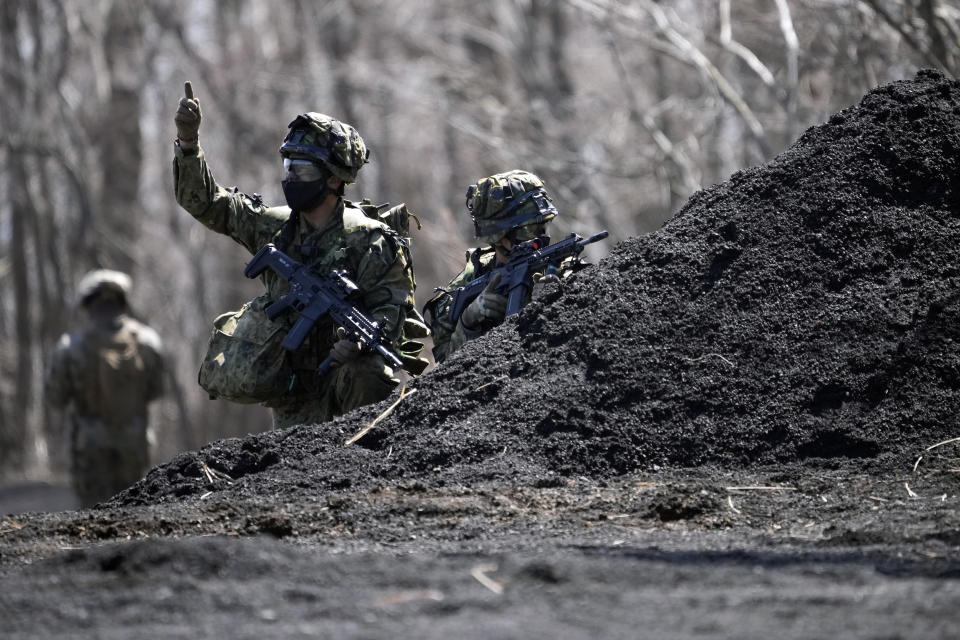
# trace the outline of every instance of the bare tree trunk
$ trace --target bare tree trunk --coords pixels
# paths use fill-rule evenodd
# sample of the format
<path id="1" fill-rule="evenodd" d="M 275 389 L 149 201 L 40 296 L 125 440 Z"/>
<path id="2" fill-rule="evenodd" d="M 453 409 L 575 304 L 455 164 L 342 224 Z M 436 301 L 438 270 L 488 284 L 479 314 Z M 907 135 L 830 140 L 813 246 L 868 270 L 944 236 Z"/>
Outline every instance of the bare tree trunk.
<path id="1" fill-rule="evenodd" d="M 341 10 L 337 12 L 336 17 L 328 26 L 327 33 L 330 49 L 330 53 L 333 60 L 335 96 L 338 104 L 338 114 L 329 114 L 340 120 L 357 127 L 356 92 L 350 80 L 350 55 L 354 48 L 357 39 L 356 12 L 352 1 L 341 2 Z"/>
<path id="2" fill-rule="evenodd" d="M 786 77 L 784 81 L 784 107 L 786 115 L 786 142 L 784 146 L 792 144 L 798 135 L 799 125 L 797 119 L 799 72 L 799 48 L 798 39 L 793 26 L 792 18 L 787 0 L 776 0 L 780 19 L 779 21 L 781 32 L 784 38 L 786 65 Z"/>
<path id="3" fill-rule="evenodd" d="M 376 144 L 371 155 L 373 166 L 376 170 L 376 190 L 377 198 L 384 201 L 391 197 L 391 174 L 390 170 L 393 141 L 391 134 L 391 114 L 393 110 L 393 100 L 392 87 L 386 83 L 371 88 L 373 95 L 378 130 Z M 378 33 L 372 38 L 371 47 L 371 57 L 376 61 L 382 64 L 386 63 L 389 54 L 384 44 L 390 40 Z M 376 23 L 378 27 L 381 23 L 378 19 Z"/>
<path id="4" fill-rule="evenodd" d="M 39 363 L 47 363 L 51 359 L 52 349 L 65 325 L 64 293 L 66 289 L 55 287 L 61 280 L 60 253 L 53 248 L 56 241 L 52 206 L 47 194 L 52 184 L 47 157 L 32 153 L 35 181 L 26 185 L 28 192 L 27 202 L 29 207 L 26 217 L 32 246 L 34 285 L 29 307 L 36 310 L 37 320 L 34 328 L 36 341 L 39 347 Z M 64 435 L 60 424 L 56 424 L 48 403 L 41 402 L 37 412 L 32 413 L 33 422 L 26 424 L 31 436 L 43 441 L 47 456 L 66 450 L 56 444 Z M 33 59 L 33 78 L 46 78 L 45 65 L 49 64 L 53 83 L 57 87 L 62 78 L 67 53 L 65 50 L 59 59 L 51 60 L 44 56 L 37 55 Z M 34 39 L 40 50 L 53 32 L 44 21 L 38 3 L 28 3 L 27 10 Z M 33 90 L 27 100 L 31 105 L 30 112 L 40 118 L 51 111 L 41 92 Z M 66 468 L 67 460 L 56 460 L 57 467 Z"/>
<path id="5" fill-rule="evenodd" d="M 674 212 L 686 198 L 686 194 L 681 176 L 676 163 L 669 162 L 660 164 L 659 170 L 663 173 L 663 180 L 666 184 L 665 194 L 667 201 L 663 204 L 668 212 Z M 673 92 L 673 79 L 666 66 L 666 56 L 657 51 L 650 52 L 653 57 L 657 100 L 660 104 L 669 99 Z M 659 129 L 667 140 L 673 140 L 673 133 L 669 116 L 660 118 Z"/>
<path id="6" fill-rule="evenodd" d="M 926 25 L 930 40 L 930 50 L 933 58 L 941 62 L 944 72 L 954 72 L 951 63 L 951 52 L 949 47 L 941 30 L 936 10 L 938 4 L 938 0 L 921 0 L 919 10 L 919 12 Z"/>
<path id="7" fill-rule="evenodd" d="M 98 139 L 104 175 L 99 216 L 103 241 L 100 247 L 100 263 L 106 266 L 128 272 L 132 271 L 135 260 L 132 250 L 138 236 L 138 219 L 141 214 L 138 198 L 140 169 L 142 162 L 142 144 L 139 120 L 142 67 L 143 63 L 141 54 L 142 28 L 139 19 L 140 12 L 135 5 L 121 0 L 116 0 L 110 8 L 104 45 L 110 74 L 110 90 Z"/>
<path id="8" fill-rule="evenodd" d="M 22 156 L 7 158 L 8 180 L 7 188 L 10 217 L 10 238 L 9 257 L 13 288 L 15 342 L 16 346 L 13 402 L 0 434 L 0 461 L 7 470 L 22 470 L 24 466 L 29 409 L 33 388 L 33 368 L 32 355 L 33 339 L 30 310 L 27 256 L 27 227 L 24 217 L 28 215 L 27 171 Z M 20 2 L 3 2 L 0 11 L 0 33 L 7 34 L 2 41 L 4 99 L 0 105 L 4 129 L 8 131 L 22 131 L 22 115 L 26 97 L 25 80 L 23 76 L 24 62 L 20 55 L 16 36 L 20 20 Z"/>
<path id="9" fill-rule="evenodd" d="M 918 39 L 915 30 L 910 27 L 908 17 L 898 18 L 889 12 L 880 0 L 863 0 L 867 5 L 882 17 L 884 21 L 900 35 L 908 45 L 926 59 L 928 65 L 947 71 L 947 65 L 942 57 L 937 55 L 936 43 L 931 47 Z M 939 35 L 936 25 L 936 20 L 931 14 L 932 22 L 929 27 Z M 926 9 L 926 0 L 924 0 L 924 6 L 921 10 Z M 908 3 L 905 8 L 909 10 L 911 7 Z M 933 13 L 932 7 L 929 13 Z"/>

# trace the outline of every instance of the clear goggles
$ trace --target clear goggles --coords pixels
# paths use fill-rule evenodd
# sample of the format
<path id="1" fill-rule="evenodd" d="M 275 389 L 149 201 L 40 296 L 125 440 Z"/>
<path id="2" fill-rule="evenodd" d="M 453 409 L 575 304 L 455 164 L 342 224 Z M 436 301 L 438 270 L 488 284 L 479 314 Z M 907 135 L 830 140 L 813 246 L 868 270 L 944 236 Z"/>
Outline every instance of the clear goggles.
<path id="1" fill-rule="evenodd" d="M 316 163 L 310 160 L 294 158 L 283 158 L 284 173 L 283 180 L 289 182 L 309 182 L 325 180 L 324 170 Z"/>

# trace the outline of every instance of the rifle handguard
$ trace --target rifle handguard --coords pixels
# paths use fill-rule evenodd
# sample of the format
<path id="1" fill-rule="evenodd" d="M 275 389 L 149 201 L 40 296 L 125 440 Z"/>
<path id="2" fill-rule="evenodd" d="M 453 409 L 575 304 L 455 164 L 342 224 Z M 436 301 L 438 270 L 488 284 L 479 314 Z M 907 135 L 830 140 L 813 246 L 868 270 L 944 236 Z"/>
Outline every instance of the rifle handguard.
<path id="1" fill-rule="evenodd" d="M 377 351 L 395 368 L 401 368 L 403 364 L 401 359 L 384 345 L 379 325 L 347 300 L 359 289 L 343 270 L 334 270 L 321 278 L 309 268 L 287 255 L 272 243 L 268 243 L 259 250 L 245 267 L 244 273 L 247 278 L 256 278 L 268 267 L 290 284 L 290 291 L 278 300 L 270 303 L 265 309 L 266 316 L 272 320 L 292 307 L 298 314 L 298 318 L 282 342 L 284 348 L 291 351 L 299 348 L 319 318 L 327 314 L 339 326 L 343 326 L 350 337 L 360 343 L 363 349 Z M 328 356 L 318 368 L 318 372 L 324 373 L 332 366 L 332 358 Z"/>
<path id="2" fill-rule="evenodd" d="M 587 245 L 608 237 L 608 231 L 604 230 L 584 239 L 573 232 L 562 241 L 549 245 L 549 236 L 541 236 L 514 246 L 510 253 L 507 263 L 494 269 L 452 292 L 449 313 L 449 321 L 456 323 L 468 304 L 484 290 L 492 277 L 499 273 L 501 277 L 496 291 L 508 296 L 507 316 L 514 315 L 521 310 L 525 302 L 527 293 L 532 286 L 532 274 L 544 268 L 551 266 L 557 267 L 566 259 L 580 254 Z"/>

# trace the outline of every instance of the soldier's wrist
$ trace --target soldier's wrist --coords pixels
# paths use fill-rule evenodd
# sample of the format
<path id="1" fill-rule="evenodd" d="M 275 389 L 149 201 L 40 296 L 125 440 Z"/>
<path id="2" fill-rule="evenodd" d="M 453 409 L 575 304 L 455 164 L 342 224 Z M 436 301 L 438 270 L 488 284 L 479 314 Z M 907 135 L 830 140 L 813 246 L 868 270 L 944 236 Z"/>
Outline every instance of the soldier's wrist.
<path id="1" fill-rule="evenodd" d="M 193 139 L 192 141 L 177 137 L 175 143 L 185 154 L 189 155 L 195 153 L 198 147 L 198 138 Z"/>

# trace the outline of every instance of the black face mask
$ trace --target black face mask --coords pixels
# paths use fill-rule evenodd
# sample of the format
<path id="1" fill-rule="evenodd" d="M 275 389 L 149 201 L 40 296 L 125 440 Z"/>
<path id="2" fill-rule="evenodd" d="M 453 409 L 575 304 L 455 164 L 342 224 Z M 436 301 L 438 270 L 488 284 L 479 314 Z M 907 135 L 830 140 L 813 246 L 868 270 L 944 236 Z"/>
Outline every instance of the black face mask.
<path id="1" fill-rule="evenodd" d="M 306 182 L 283 180 L 281 183 L 286 201 L 291 210 L 298 211 L 308 211 L 319 205 L 330 191 L 328 186 L 325 180 L 318 180 Z"/>

